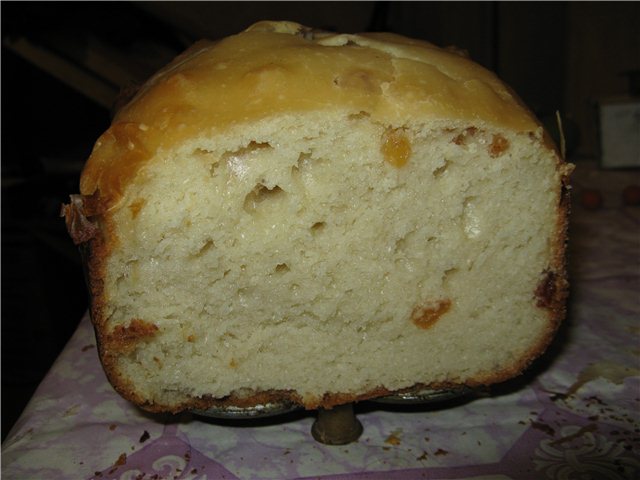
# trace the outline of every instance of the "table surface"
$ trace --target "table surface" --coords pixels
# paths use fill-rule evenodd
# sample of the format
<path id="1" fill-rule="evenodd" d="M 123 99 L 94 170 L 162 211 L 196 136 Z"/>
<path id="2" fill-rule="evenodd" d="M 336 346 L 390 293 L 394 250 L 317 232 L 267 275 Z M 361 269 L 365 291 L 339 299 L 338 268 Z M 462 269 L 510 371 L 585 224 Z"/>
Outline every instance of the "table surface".
<path id="1" fill-rule="evenodd" d="M 99 364 L 91 323 L 86 315 L 1 447 L 3 479 L 283 479 L 306 478 L 341 479 L 473 478 L 492 479 L 635 479 L 640 477 L 640 207 L 624 206 L 620 193 L 627 184 L 640 184 L 638 172 L 602 172 L 591 164 L 580 164 L 575 176 L 570 255 L 572 286 L 568 318 L 548 352 L 523 376 L 482 393 L 436 404 L 407 407 L 382 406 L 365 401 L 355 407 L 365 431 L 357 442 L 342 446 L 325 446 L 314 441 L 310 433 L 314 412 L 295 412 L 283 416 L 251 421 L 231 421 L 208 419 L 189 414 L 172 417 L 145 413 L 120 398 L 109 385 Z M 591 212 L 580 205 L 579 194 L 582 188 L 598 188 L 604 197 L 604 207 Z"/>

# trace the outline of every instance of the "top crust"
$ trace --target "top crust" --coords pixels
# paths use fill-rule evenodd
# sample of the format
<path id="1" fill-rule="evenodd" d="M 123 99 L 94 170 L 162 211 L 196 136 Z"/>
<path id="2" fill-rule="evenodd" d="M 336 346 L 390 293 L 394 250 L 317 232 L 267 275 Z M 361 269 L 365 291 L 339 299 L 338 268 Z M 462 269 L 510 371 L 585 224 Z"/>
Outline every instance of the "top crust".
<path id="1" fill-rule="evenodd" d="M 391 123 L 417 120 L 510 129 L 516 132 L 540 132 L 539 123 L 512 91 L 492 73 L 456 52 L 436 47 L 432 44 L 386 33 L 340 34 L 317 32 L 293 22 L 259 22 L 241 33 L 216 42 L 204 41 L 198 42 L 148 81 L 129 104 L 120 110 L 111 126 L 98 140 L 81 176 L 80 190 L 83 197 L 99 193 L 101 214 L 120 203 L 126 186 L 145 163 L 160 149 L 169 149 L 196 135 L 222 132 L 235 124 L 257 120 L 266 116 L 315 110 L 347 110 L 356 113 L 366 111 L 372 119 Z"/>

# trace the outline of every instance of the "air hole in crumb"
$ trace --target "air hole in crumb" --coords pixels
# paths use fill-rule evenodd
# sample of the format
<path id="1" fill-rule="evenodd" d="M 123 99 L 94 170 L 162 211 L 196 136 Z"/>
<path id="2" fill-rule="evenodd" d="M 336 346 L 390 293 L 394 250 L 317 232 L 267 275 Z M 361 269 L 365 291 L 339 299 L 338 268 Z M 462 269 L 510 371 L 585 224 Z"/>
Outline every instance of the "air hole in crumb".
<path id="1" fill-rule="evenodd" d="M 301 172 L 307 165 L 311 157 L 311 153 L 307 152 L 301 152 L 298 157 L 296 164 L 292 166 L 291 171 L 293 178 L 300 178 Z"/>
<path id="2" fill-rule="evenodd" d="M 452 268 L 445 270 L 444 274 L 445 278 L 450 276 L 458 272 L 458 268 L 452 267 L 454 268 Z"/>
<path id="3" fill-rule="evenodd" d="M 317 234 L 321 232 L 325 229 L 326 225 L 326 223 L 324 222 L 317 222 L 313 224 L 310 229 L 311 229 L 312 234 Z"/>
<path id="4" fill-rule="evenodd" d="M 437 178 L 441 177 L 447 170 L 450 164 L 449 160 L 445 160 L 443 165 L 437 168 L 432 172 L 434 177 Z"/>
<path id="5" fill-rule="evenodd" d="M 203 160 L 203 162 L 209 162 L 209 173 L 212 178 L 216 175 L 216 171 L 219 165 L 219 159 L 215 157 L 213 152 L 202 148 L 198 148 L 193 151 L 192 155 Z"/>
<path id="6" fill-rule="evenodd" d="M 394 247 L 394 253 L 402 257 L 406 256 L 407 254 L 411 254 L 412 250 L 416 247 L 416 241 L 422 244 L 422 241 L 417 239 L 419 238 L 417 231 L 408 231 L 401 237 L 396 239 Z M 425 242 L 429 242 L 434 239 L 436 237 L 429 237 Z"/>
<path id="7" fill-rule="evenodd" d="M 451 141 L 457 145 L 464 145 L 467 143 L 467 139 L 473 136 L 474 136 L 477 131 L 477 128 L 473 127 L 469 127 L 455 137 L 455 138 Z"/>
<path id="8" fill-rule="evenodd" d="M 302 163 L 303 164 L 306 161 L 311 158 L 311 153 L 307 152 L 301 152 L 299 155 L 297 162 L 297 167 L 300 168 Z"/>
<path id="9" fill-rule="evenodd" d="M 395 243 L 395 251 L 396 253 L 400 252 L 404 252 L 404 251 L 406 247 L 406 242 L 405 238 L 399 238 Z"/>
<path id="10" fill-rule="evenodd" d="M 233 151 L 228 151 L 223 154 L 221 158 L 226 164 L 231 174 L 236 177 L 241 178 L 245 178 L 252 160 L 259 152 L 274 148 L 267 142 L 259 142 L 251 141 L 245 146 Z"/>
<path id="11" fill-rule="evenodd" d="M 228 152 L 224 155 L 239 156 L 243 156 L 249 154 L 266 149 L 273 148 L 268 142 L 260 142 L 252 141 L 244 147 L 239 148 L 239 149 L 232 152 Z"/>
<path id="12" fill-rule="evenodd" d="M 214 240 L 208 239 L 200 248 L 194 256 L 199 257 L 205 254 L 212 248 L 216 246 L 215 245 L 213 241 Z"/>
<path id="13" fill-rule="evenodd" d="M 359 113 L 353 114 L 348 115 L 348 120 L 356 121 L 364 119 L 370 117 L 370 113 L 369 113 L 365 111 L 360 111 Z"/>
<path id="14" fill-rule="evenodd" d="M 442 281 L 443 285 L 447 285 L 451 280 L 454 275 L 458 272 L 458 268 L 451 268 L 444 271 L 443 277 Z"/>
<path id="15" fill-rule="evenodd" d="M 275 271 L 278 273 L 284 273 L 289 271 L 290 269 L 286 263 L 281 263 L 276 266 Z"/>
<path id="16" fill-rule="evenodd" d="M 212 151 L 200 148 L 196 148 L 193 152 L 193 155 L 199 157 L 207 158 L 213 155 Z"/>
<path id="17" fill-rule="evenodd" d="M 238 338 L 238 336 L 232 332 L 226 331 L 228 332 L 224 332 L 220 337 L 220 341 L 225 342 L 229 341 L 230 340 L 234 340 Z"/>
<path id="18" fill-rule="evenodd" d="M 251 214 L 256 212 L 257 209 L 265 202 L 272 202 L 282 198 L 286 193 L 277 185 L 270 189 L 262 184 L 258 184 L 245 198 L 243 207 L 246 212 Z"/>

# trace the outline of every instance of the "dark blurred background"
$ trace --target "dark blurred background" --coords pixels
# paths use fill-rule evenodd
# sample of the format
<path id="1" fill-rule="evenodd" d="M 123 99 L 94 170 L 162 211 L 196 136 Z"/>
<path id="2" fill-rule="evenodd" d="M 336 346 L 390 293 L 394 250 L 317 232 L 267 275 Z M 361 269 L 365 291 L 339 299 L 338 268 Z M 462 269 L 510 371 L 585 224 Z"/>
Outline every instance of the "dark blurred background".
<path id="1" fill-rule="evenodd" d="M 557 110 L 563 117 L 569 153 L 574 162 L 599 160 L 601 153 L 598 106 L 609 101 L 637 101 L 637 79 L 640 66 L 640 3 L 588 2 L 477 2 L 132 2 L 66 3 L 2 2 L 2 301 L 2 440 L 9 430 L 88 308 L 79 256 L 67 235 L 58 210 L 70 193 L 77 193 L 80 170 L 98 136 L 107 128 L 118 92 L 132 89 L 197 39 L 222 37 L 238 32 L 261 19 L 296 21 L 314 27 L 345 32 L 388 31 L 424 39 L 441 46 L 453 45 L 467 50 L 473 59 L 497 72 L 552 129 Z"/>

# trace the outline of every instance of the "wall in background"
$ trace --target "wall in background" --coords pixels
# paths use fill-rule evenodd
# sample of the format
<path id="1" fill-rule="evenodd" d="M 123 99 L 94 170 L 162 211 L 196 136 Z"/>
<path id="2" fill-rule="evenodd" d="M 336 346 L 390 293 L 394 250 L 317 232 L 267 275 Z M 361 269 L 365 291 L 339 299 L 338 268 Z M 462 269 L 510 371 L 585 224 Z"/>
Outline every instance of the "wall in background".
<path id="1" fill-rule="evenodd" d="M 263 20 L 283 20 L 292 21 L 315 27 L 350 33 L 368 30 L 374 15 L 388 2 L 252 2 L 136 2 L 139 8 L 181 31 L 189 38 L 195 40 L 203 38 L 217 39 L 240 32 L 255 22 Z"/>
<path id="2" fill-rule="evenodd" d="M 583 155 L 598 156 L 599 150 L 596 106 L 598 101 L 627 94 L 629 90 L 629 78 L 623 74 L 633 70 L 640 72 L 640 2 L 568 2 L 567 9 L 565 52 L 566 63 L 565 72 L 565 113 L 575 120 L 580 131 L 580 143 L 578 152 Z"/>

